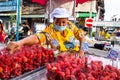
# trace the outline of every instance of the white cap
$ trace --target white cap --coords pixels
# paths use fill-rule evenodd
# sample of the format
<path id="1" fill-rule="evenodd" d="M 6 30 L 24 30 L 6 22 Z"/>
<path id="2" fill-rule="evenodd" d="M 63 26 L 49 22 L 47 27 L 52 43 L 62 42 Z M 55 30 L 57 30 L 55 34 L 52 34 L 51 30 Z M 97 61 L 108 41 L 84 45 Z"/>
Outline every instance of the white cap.
<path id="1" fill-rule="evenodd" d="M 3 23 L 2 19 L 0 19 L 0 22 Z"/>
<path id="2" fill-rule="evenodd" d="M 55 16 L 55 18 L 67 18 L 71 16 L 70 13 L 71 12 L 69 12 L 64 8 L 55 8 L 51 14 L 51 16 L 52 20 Z"/>

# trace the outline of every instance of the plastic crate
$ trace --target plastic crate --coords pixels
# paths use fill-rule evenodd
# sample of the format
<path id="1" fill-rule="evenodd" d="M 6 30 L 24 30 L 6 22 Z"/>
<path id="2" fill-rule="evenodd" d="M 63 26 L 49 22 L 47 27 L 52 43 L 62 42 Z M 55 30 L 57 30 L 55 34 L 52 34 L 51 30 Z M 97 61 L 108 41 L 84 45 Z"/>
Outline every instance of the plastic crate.
<path id="1" fill-rule="evenodd" d="M 46 75 L 47 71 L 45 66 L 38 68 L 32 71 L 26 73 L 20 76 L 16 77 L 12 79 L 8 79 L 11 80 L 47 80 Z"/>

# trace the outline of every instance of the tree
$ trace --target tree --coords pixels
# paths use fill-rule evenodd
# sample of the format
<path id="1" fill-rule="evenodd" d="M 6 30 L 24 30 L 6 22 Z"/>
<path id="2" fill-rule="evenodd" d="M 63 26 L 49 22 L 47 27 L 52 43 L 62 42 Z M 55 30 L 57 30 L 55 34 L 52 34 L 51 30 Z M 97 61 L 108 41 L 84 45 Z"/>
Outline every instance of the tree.
<path id="1" fill-rule="evenodd" d="M 11 23 L 15 23 L 16 21 L 16 16 L 13 14 L 12 14 L 9 16 L 10 20 Z"/>

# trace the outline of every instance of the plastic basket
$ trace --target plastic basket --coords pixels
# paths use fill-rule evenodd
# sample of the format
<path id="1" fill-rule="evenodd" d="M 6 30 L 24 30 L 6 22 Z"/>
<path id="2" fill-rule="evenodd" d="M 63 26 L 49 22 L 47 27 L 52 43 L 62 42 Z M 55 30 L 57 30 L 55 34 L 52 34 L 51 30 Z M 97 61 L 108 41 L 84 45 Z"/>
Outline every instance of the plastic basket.
<path id="1" fill-rule="evenodd" d="M 38 68 L 32 71 L 26 73 L 20 76 L 16 77 L 12 79 L 8 79 L 11 80 L 47 80 L 46 75 L 47 71 L 45 66 Z"/>

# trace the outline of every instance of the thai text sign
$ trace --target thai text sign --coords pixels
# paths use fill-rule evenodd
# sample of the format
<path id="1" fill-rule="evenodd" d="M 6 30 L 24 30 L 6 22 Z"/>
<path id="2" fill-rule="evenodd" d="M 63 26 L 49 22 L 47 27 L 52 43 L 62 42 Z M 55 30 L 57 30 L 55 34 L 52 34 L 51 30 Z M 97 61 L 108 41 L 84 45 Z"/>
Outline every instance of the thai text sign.
<path id="1" fill-rule="evenodd" d="M 12 0 L 14 1 L 10 1 L 0 2 L 0 12 L 5 12 L 12 11 L 16 11 L 17 7 L 17 0 Z"/>

